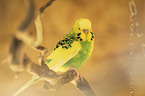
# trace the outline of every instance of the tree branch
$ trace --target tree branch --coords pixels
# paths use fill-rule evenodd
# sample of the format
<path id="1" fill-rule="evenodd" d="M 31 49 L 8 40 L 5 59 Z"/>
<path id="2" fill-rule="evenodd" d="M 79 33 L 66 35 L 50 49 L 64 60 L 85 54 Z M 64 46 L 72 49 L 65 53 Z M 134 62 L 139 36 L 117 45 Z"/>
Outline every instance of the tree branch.
<path id="1" fill-rule="evenodd" d="M 34 11 L 35 13 L 34 8 L 35 10 L 33 0 L 26 0 L 27 6 L 25 6 L 29 8 L 27 9 L 28 11 L 26 17 L 20 25 L 18 29 L 20 32 L 23 32 L 27 29 L 31 22 L 34 17 Z"/>

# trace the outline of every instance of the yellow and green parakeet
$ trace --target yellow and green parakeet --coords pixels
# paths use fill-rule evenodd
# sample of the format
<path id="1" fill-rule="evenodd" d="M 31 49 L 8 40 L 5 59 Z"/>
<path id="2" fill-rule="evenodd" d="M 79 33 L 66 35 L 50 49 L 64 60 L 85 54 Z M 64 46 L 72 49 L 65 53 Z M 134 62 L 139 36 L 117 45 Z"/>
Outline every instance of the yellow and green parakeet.
<path id="1" fill-rule="evenodd" d="M 92 52 L 94 43 L 94 35 L 92 31 L 91 24 L 91 23 L 88 19 L 80 18 L 82 19 L 78 19 L 73 26 L 70 32 L 59 41 L 56 45 L 56 46 L 49 56 L 47 58 L 45 63 L 49 68 L 58 73 L 63 73 L 72 68 L 79 69 L 83 62 L 89 58 Z M 16 92 L 13 96 L 15 96 L 21 92 L 26 88 L 31 85 L 37 82 L 42 79 L 36 76 L 33 76 L 32 79 Z"/>

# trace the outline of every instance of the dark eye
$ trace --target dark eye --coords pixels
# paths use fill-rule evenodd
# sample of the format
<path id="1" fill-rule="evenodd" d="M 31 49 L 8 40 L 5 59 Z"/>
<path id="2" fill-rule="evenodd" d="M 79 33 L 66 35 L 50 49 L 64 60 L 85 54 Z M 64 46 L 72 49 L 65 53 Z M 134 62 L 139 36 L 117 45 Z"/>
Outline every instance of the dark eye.
<path id="1" fill-rule="evenodd" d="M 81 29 L 79 28 L 78 28 L 79 30 Z"/>

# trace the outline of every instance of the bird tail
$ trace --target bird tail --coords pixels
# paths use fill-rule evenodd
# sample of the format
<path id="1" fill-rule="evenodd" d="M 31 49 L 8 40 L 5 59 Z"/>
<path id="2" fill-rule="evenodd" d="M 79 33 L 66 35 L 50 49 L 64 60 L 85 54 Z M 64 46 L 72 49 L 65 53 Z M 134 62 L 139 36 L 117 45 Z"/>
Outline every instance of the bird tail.
<path id="1" fill-rule="evenodd" d="M 16 92 L 11 96 L 16 96 L 24 90 L 30 86 L 41 80 L 42 79 L 36 76 L 33 76 L 31 80 L 30 80 L 23 86 Z"/>

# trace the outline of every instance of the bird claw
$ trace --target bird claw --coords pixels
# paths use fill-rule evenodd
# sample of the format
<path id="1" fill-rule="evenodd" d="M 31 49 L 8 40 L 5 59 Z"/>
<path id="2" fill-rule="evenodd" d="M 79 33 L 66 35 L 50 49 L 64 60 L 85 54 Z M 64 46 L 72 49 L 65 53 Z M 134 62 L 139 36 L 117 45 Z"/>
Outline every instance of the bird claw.
<path id="1" fill-rule="evenodd" d="M 66 71 L 74 70 L 76 73 L 77 74 L 76 79 L 77 80 L 78 80 L 80 76 L 82 82 L 83 80 L 83 78 L 75 68 L 71 67 L 68 67 L 70 68 Z"/>

